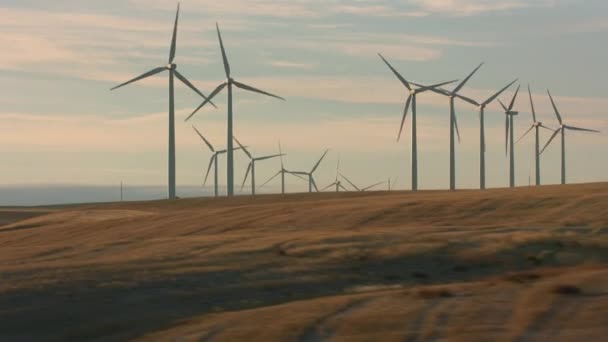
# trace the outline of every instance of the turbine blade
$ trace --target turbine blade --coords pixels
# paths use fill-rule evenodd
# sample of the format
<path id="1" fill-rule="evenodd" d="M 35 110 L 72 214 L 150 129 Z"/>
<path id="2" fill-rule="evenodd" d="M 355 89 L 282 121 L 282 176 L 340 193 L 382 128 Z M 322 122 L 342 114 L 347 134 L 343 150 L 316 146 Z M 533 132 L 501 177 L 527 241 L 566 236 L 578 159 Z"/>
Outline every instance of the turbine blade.
<path id="1" fill-rule="evenodd" d="M 555 131 L 541 151 L 540 153 L 541 155 L 544 151 L 554 139 L 561 130 L 563 128 L 559 128 L 559 129 Z"/>
<path id="2" fill-rule="evenodd" d="M 254 159 L 252 155 L 250 153 L 238 140 L 234 135 L 233 138 L 249 158 L 253 160 Z"/>
<path id="3" fill-rule="evenodd" d="M 340 165 L 340 155 L 339 153 L 338 158 L 336 170 L 336 181 L 337 183 L 339 173 Z"/>
<path id="4" fill-rule="evenodd" d="M 499 99 L 498 100 L 498 101 L 503 109 L 504 109 L 505 113 L 509 111 L 508 110 L 504 103 Z"/>
<path id="5" fill-rule="evenodd" d="M 345 176 L 341 173 L 340 172 L 340 176 L 346 180 L 350 185 L 358 191 L 361 191 L 358 187 Z"/>
<path id="6" fill-rule="evenodd" d="M 219 42 L 221 50 L 225 72 L 226 78 L 229 79 L 230 77 L 230 68 L 228 60 L 223 43 L 218 23 L 216 23 L 216 28 Z"/>
<path id="7" fill-rule="evenodd" d="M 384 182 L 379 182 L 375 184 L 367 187 L 361 190 L 363 192 L 373 188 L 380 185 L 386 183 Z"/>
<path id="8" fill-rule="evenodd" d="M 563 124 L 561 116 L 553 99 L 551 94 L 548 89 L 547 92 L 550 98 L 550 100 L 560 125 Z"/>
<path id="9" fill-rule="evenodd" d="M 462 88 L 469 80 L 478 70 L 484 63 L 482 62 L 479 66 L 474 69 L 461 83 L 454 89 L 452 93 L 456 93 L 462 89 Z"/>
<path id="10" fill-rule="evenodd" d="M 247 181 L 249 174 L 252 168 L 252 165 L 253 161 L 250 161 L 241 187 L 241 193 L 243 189 L 246 181 Z"/>
<path id="11" fill-rule="evenodd" d="M 533 125 L 515 142 L 518 143 L 528 134 L 533 130 L 535 126 Z"/>
<path id="12" fill-rule="evenodd" d="M 211 151 L 212 152 L 216 152 L 213 147 L 212 145 L 202 134 L 193 124 L 192 127 L 203 141 L 204 141 Z"/>
<path id="13" fill-rule="evenodd" d="M 277 154 L 273 155 L 267 156 L 256 158 L 255 159 L 256 161 L 260 161 L 274 158 L 282 156 L 283 155 Z"/>
<path id="14" fill-rule="evenodd" d="M 548 127 L 541 123 L 540 125 L 539 123 L 539 127 L 543 128 L 550 131 L 554 132 L 555 130 L 549 127 Z"/>
<path id="15" fill-rule="evenodd" d="M 533 119 L 533 122 L 537 122 L 536 116 L 535 109 L 532 96 L 531 93 L 530 85 L 528 83 L 528 90 L 530 102 Z"/>
<path id="16" fill-rule="evenodd" d="M 208 167 L 203 184 L 203 186 L 205 186 L 207 181 L 208 177 L 209 174 L 214 161 L 217 157 L 217 156 L 216 152 L 210 159 L 210 161 Z"/>
<path id="17" fill-rule="evenodd" d="M 324 191 L 336 185 L 339 185 L 335 182 L 322 189 L 320 190 L 323 191 Z"/>
<path id="18" fill-rule="evenodd" d="M 208 103 L 227 85 L 226 83 L 222 83 L 210 94 L 208 98 L 197 107 L 185 120 L 186 121 L 187 121 L 199 111 L 202 107 Z"/>
<path id="19" fill-rule="evenodd" d="M 508 111 L 512 111 L 515 101 L 518 95 L 519 90 L 521 85 L 518 85 L 518 86 L 514 95 L 512 99 L 508 108 Z"/>
<path id="20" fill-rule="evenodd" d="M 180 3 L 178 2 L 176 15 L 175 20 L 174 27 L 171 44 L 170 53 L 168 63 L 171 64 L 175 58 L 176 46 L 177 31 L 178 23 L 180 8 Z"/>
<path id="21" fill-rule="evenodd" d="M 285 99 L 279 96 L 260 90 L 242 83 L 235 81 L 233 81 L 233 84 L 238 87 L 242 89 L 258 93 L 272 97 L 285 101 L 287 101 Z"/>
<path id="22" fill-rule="evenodd" d="M 113 90 L 117 89 L 126 85 L 137 81 L 148 77 L 159 73 L 166 70 L 166 67 L 158 67 L 132 79 L 119 85 L 112 88 L 109 90 Z"/>
<path id="23" fill-rule="evenodd" d="M 408 90 L 411 90 L 412 89 L 410 85 L 406 79 L 386 60 L 379 52 L 378 54 L 380 57 L 389 68 L 401 82 Z"/>
<path id="24" fill-rule="evenodd" d="M 589 132 L 600 133 L 600 131 L 596 130 L 583 128 L 577 127 L 566 125 L 565 128 L 577 131 L 582 131 Z"/>
<path id="25" fill-rule="evenodd" d="M 458 140 L 459 144 L 461 141 L 461 139 L 460 135 L 457 121 L 457 117 L 455 113 L 454 114 L 454 124 L 457 135 Z"/>
<path id="26" fill-rule="evenodd" d="M 407 99 L 406 102 L 401 122 L 397 140 L 398 142 L 400 139 L 400 137 L 402 133 L 404 124 L 409 110 L 410 102 L 411 104 L 412 95 L 410 94 Z"/>
<path id="27" fill-rule="evenodd" d="M 302 180 L 307 181 L 307 179 L 306 179 L 299 174 L 308 175 L 307 173 L 293 172 L 285 170 L 285 172 L 286 172 Z"/>
<path id="28" fill-rule="evenodd" d="M 315 188 L 316 192 L 319 192 L 319 190 L 312 174 L 310 174 L 310 179 L 314 188 Z"/>
<path id="29" fill-rule="evenodd" d="M 449 81 L 435 84 L 426 86 L 423 86 L 415 91 L 418 93 L 424 92 L 438 87 L 439 87 L 456 82 L 458 80 L 451 80 L 453 81 Z"/>
<path id="30" fill-rule="evenodd" d="M 207 100 L 209 99 L 199 90 L 184 76 L 176 70 L 174 70 L 175 76 L 183 83 L 194 91 L 204 99 Z M 214 107 L 217 108 L 217 106 L 212 102 L 209 103 Z"/>
<path id="31" fill-rule="evenodd" d="M 260 188 L 264 187 L 267 184 L 276 178 L 276 177 L 280 175 L 282 171 L 280 171 L 278 172 L 265 182 L 258 188 Z"/>
<path id="32" fill-rule="evenodd" d="M 484 106 L 489 104 L 492 102 L 501 94 L 517 81 L 517 78 L 510 83 L 495 94 L 482 103 Z"/>
<path id="33" fill-rule="evenodd" d="M 351 191 L 346 188 L 340 183 L 338 184 L 339 188 L 340 188 L 347 192 L 349 192 Z"/>
<path id="34" fill-rule="evenodd" d="M 319 166 L 322 161 L 328 152 L 329 150 L 328 148 L 323 154 L 316 164 L 315 165 L 311 171 L 310 174 L 314 173 Z"/>
<path id="35" fill-rule="evenodd" d="M 475 106 L 479 106 L 480 104 L 476 101 L 467 97 L 463 96 L 459 94 L 454 94 L 455 97 L 460 99 L 471 104 Z"/>

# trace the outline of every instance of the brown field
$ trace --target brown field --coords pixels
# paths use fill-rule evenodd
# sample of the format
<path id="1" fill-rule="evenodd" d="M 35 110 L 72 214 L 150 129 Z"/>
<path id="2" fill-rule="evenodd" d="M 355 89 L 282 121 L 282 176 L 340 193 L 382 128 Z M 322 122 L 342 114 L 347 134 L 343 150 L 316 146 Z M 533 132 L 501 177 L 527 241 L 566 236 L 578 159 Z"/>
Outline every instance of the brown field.
<path id="1" fill-rule="evenodd" d="M 440 191 L 278 195 L 215 200 L 202 199 L 76 206 L 61 208 L 0 208 L 0 341 L 80 340 L 271 341 L 436 341 L 600 341 L 608 335 L 608 183 L 447 193 Z"/>

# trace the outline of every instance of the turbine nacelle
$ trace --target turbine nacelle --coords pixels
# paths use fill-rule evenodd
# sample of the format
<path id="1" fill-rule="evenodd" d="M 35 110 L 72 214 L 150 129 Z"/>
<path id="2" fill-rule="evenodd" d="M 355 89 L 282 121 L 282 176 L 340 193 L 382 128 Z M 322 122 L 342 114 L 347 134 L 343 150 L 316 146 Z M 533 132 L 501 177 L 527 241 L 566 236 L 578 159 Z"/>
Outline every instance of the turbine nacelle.
<path id="1" fill-rule="evenodd" d="M 175 70 L 177 67 L 177 65 L 173 63 L 171 63 L 167 65 L 166 68 L 168 70 Z"/>

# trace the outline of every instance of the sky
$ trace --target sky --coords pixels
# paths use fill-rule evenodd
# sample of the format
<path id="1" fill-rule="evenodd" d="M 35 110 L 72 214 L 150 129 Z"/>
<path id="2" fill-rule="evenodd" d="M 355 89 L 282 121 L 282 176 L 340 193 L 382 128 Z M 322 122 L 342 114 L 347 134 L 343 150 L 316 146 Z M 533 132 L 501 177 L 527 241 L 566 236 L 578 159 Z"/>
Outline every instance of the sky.
<path id="1" fill-rule="evenodd" d="M 376 54 L 380 52 L 409 80 L 427 84 L 463 78 L 481 62 L 486 62 L 461 93 L 481 101 L 517 77 L 524 90 L 530 83 L 539 119 L 552 128 L 558 126 L 546 92 L 549 87 L 566 124 L 601 130 L 600 134 L 567 132 L 568 182 L 608 181 L 608 97 L 606 91 L 608 47 L 604 42 L 608 28 L 608 2 L 597 0 L 399 0 L 297 0 L 285 1 L 223 0 L 182 0 L 175 61 L 180 71 L 207 95 L 225 78 L 214 24 L 219 22 L 234 79 L 287 98 L 286 102 L 235 90 L 235 135 L 256 155 L 276 154 L 281 141 L 287 169 L 309 171 L 326 148 L 331 149 L 315 176 L 320 187 L 333 182 L 337 160 L 341 159 L 341 171 L 361 187 L 398 176 L 397 188 L 410 188 L 410 116 L 399 143 L 396 138 L 407 92 Z M 7 186 L 55 184 L 107 185 L 167 185 L 168 97 L 167 72 L 110 92 L 112 87 L 153 68 L 166 65 L 177 2 L 162 0 L 0 0 L 0 89 L 0 184 Z M 182 186 L 201 184 L 211 154 L 191 128 L 192 123 L 219 149 L 226 145 L 226 93 L 215 98 L 219 109 L 205 108 L 187 123 L 183 121 L 203 99 L 181 84 L 176 84 L 177 183 Z M 449 187 L 449 99 L 430 93 L 418 95 L 419 187 L 425 190 Z M 479 124 L 477 110 L 467 103 L 457 102 L 456 108 L 462 140 L 456 147 L 458 188 L 479 187 Z M 487 186 L 508 186 L 508 160 L 505 155 L 504 117 L 497 102 L 486 111 L 487 161 Z M 532 134 L 516 145 L 516 184 L 522 186 L 534 180 Z M 559 183 L 560 152 L 558 140 L 542 156 L 542 175 L 544 184 Z M 527 93 L 521 92 L 516 103 L 515 135 L 517 139 L 532 123 Z M 259 163 L 256 172 L 258 185 L 278 171 L 278 159 Z M 244 154 L 237 152 L 235 164 L 238 190 L 248 162 Z M 290 191 L 306 191 L 306 183 L 289 178 Z M 500 97 L 505 103 L 512 97 L 515 86 Z M 222 158 L 220 182 L 225 183 L 225 158 Z M 550 137 L 543 132 L 542 144 Z"/>

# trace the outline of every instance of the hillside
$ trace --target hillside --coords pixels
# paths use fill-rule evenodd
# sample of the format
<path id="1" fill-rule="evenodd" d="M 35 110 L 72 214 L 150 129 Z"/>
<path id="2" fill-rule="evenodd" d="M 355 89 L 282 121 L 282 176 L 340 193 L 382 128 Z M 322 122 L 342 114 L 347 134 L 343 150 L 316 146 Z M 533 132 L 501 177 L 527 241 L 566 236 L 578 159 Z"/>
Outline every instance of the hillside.
<path id="1" fill-rule="evenodd" d="M 446 338 L 463 341 L 503 340 L 601 340 L 608 332 L 608 190 L 608 183 L 478 191 L 388 192 L 275 195 L 226 199 L 197 199 L 77 206 L 60 209 L 0 208 L 0 340 L 126 339 L 161 340 L 178 337 L 188 340 L 294 340 L 298 341 L 355 340 L 415 341 Z"/>

